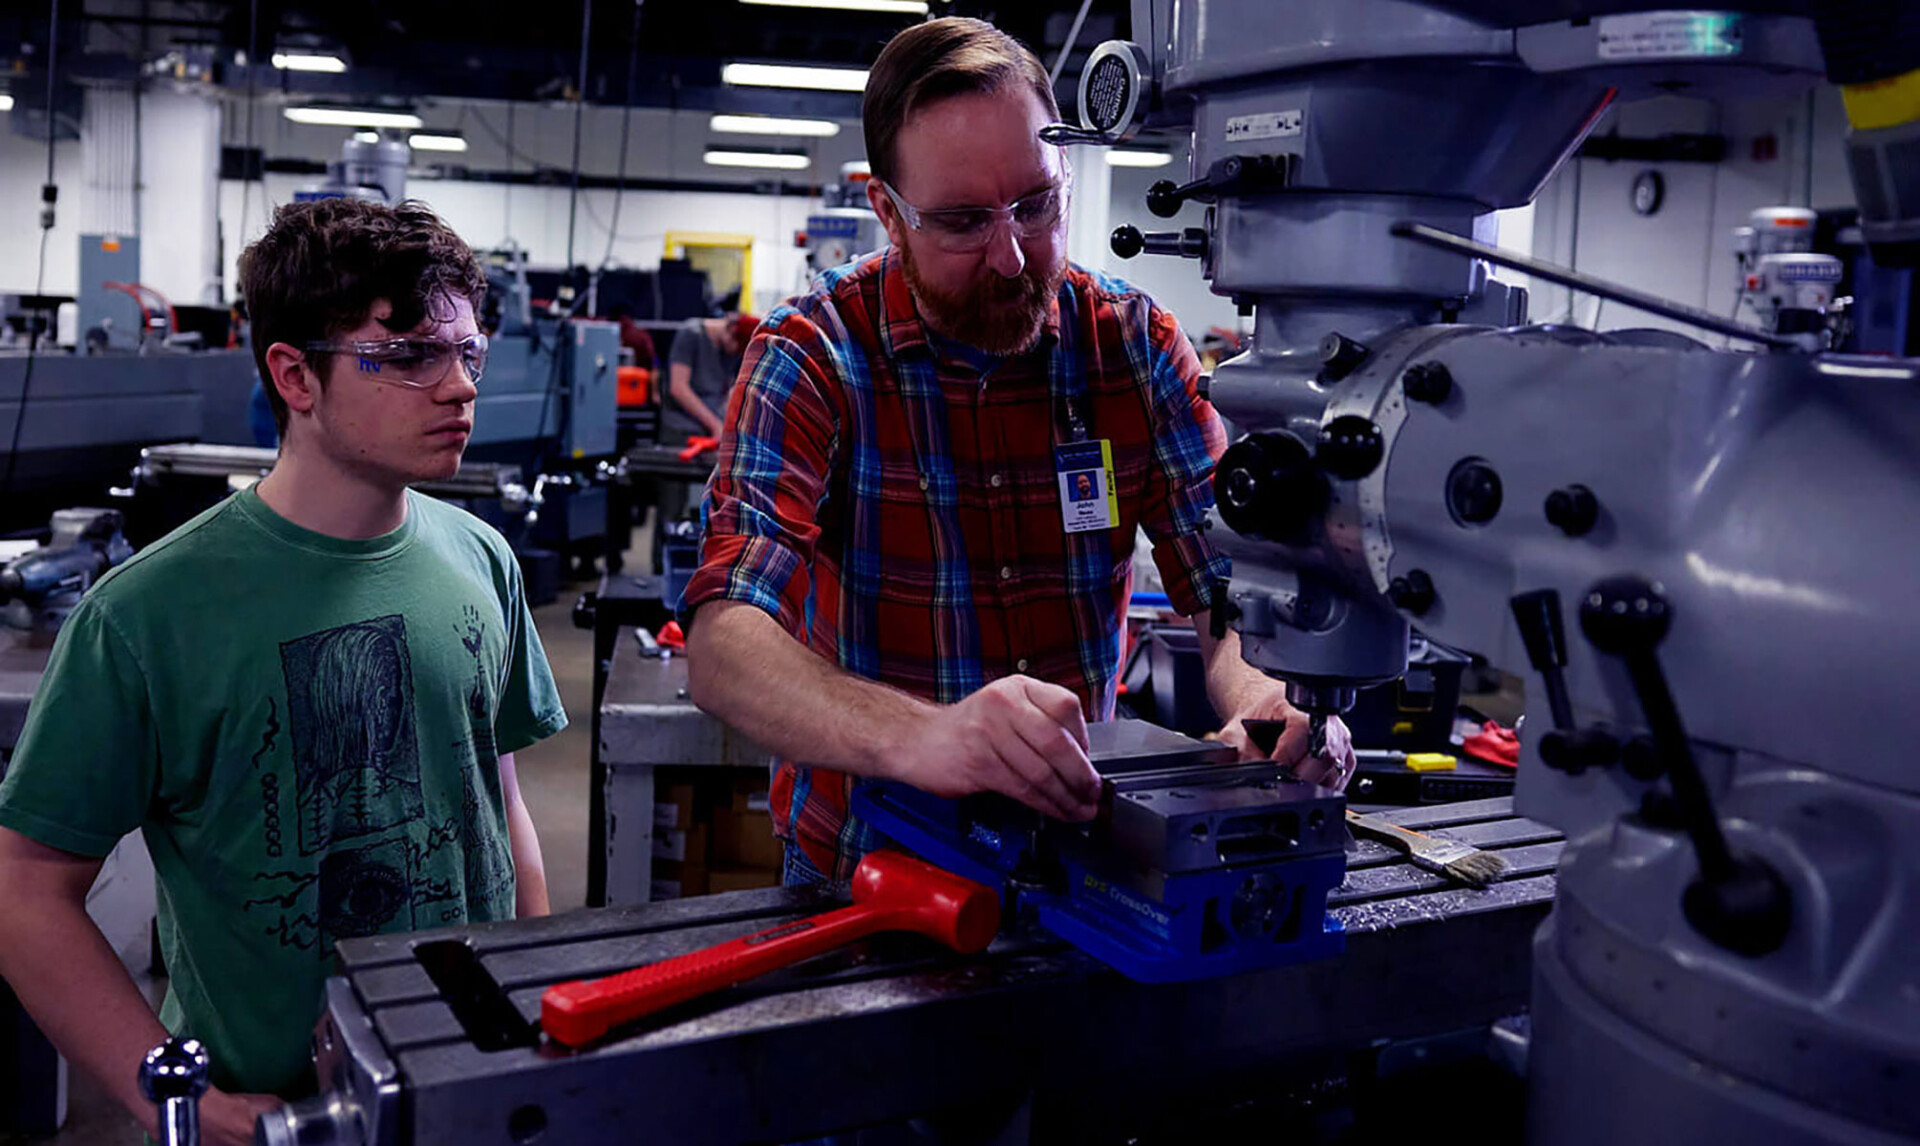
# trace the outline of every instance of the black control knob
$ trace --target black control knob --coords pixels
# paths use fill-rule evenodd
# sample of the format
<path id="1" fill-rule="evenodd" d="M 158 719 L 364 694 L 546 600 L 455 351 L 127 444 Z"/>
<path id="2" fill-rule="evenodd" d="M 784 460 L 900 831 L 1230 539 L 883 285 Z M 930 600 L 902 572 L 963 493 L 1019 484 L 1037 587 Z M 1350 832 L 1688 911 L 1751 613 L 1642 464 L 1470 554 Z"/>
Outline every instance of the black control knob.
<path id="1" fill-rule="evenodd" d="M 1214 480 L 1216 503 L 1227 526 L 1242 535 L 1285 543 L 1304 542 L 1310 522 L 1323 511 L 1327 498 L 1327 481 L 1304 443 L 1290 432 L 1266 431 L 1244 436 L 1228 448 L 1217 467 Z"/>
<path id="2" fill-rule="evenodd" d="M 1445 402 L 1452 395 L 1454 383 L 1450 371 L 1444 364 L 1437 362 L 1420 362 L 1409 367 L 1403 377 L 1403 388 L 1407 398 L 1412 401 L 1435 405 Z"/>
<path id="3" fill-rule="evenodd" d="M 1671 626 L 1670 608 L 1661 586 L 1633 575 L 1605 578 L 1591 587 L 1581 604 L 1581 627 L 1588 640 L 1600 651 L 1616 656 L 1631 657 L 1651 654 L 1665 638 Z"/>
<path id="4" fill-rule="evenodd" d="M 1457 463 L 1449 477 L 1447 485 L 1447 503 L 1453 516 L 1463 525 L 1482 525 L 1488 523 L 1498 514 L 1503 502 L 1503 485 L 1497 472 L 1482 459 L 1470 458 Z"/>
<path id="5" fill-rule="evenodd" d="M 1510 599 L 1510 607 L 1521 633 L 1530 663 L 1534 669 L 1542 674 L 1554 727 L 1558 730 L 1572 731 L 1574 723 L 1563 671 L 1567 659 L 1559 596 L 1555 590 L 1545 589 L 1519 594 Z"/>
<path id="6" fill-rule="evenodd" d="M 1346 480 L 1358 480 L 1377 470 L 1385 452 L 1384 436 L 1378 426 L 1367 418 L 1356 415 L 1342 415 L 1323 427 L 1316 457 L 1321 467 L 1329 473 Z"/>
<path id="7" fill-rule="evenodd" d="M 1716 878 L 1702 877 L 1689 884 L 1682 896 L 1683 912 L 1690 923 L 1705 937 L 1739 954 L 1754 958 L 1777 950 L 1785 941 L 1792 927 L 1792 897 L 1788 885 L 1773 866 L 1752 855 L 1733 856 L 1731 870 Z"/>
<path id="8" fill-rule="evenodd" d="M 1389 601 L 1397 608 L 1418 616 L 1426 615 L 1437 602 L 1437 592 L 1431 577 L 1423 570 L 1413 569 L 1403 576 L 1394 578 L 1390 584 L 1387 594 Z"/>
<path id="9" fill-rule="evenodd" d="M 1545 734 L 1540 740 L 1539 751 L 1542 762 L 1548 767 L 1572 775 L 1579 775 L 1591 768 L 1609 767 L 1620 759 L 1621 750 L 1618 740 L 1612 734 L 1597 728 L 1556 729 Z"/>
<path id="10" fill-rule="evenodd" d="M 1580 484 L 1573 484 L 1549 494 L 1545 501 L 1544 510 L 1547 521 L 1571 538 L 1581 537 L 1591 531 L 1598 522 L 1599 510 L 1597 499 L 1589 488 Z"/>
<path id="11" fill-rule="evenodd" d="M 1180 185 L 1171 180 L 1159 180 L 1151 185 L 1146 194 L 1146 204 L 1149 211 L 1156 216 L 1162 218 L 1170 218 L 1178 214 L 1186 198 L 1181 192 Z"/>
<path id="12" fill-rule="evenodd" d="M 1667 767 L 1651 737 L 1642 735 L 1634 737 L 1621 746 L 1620 756 L 1623 769 L 1633 779 L 1650 782 L 1667 774 Z"/>
<path id="13" fill-rule="evenodd" d="M 1143 252 L 1193 258 L 1204 258 L 1208 248 L 1207 234 L 1203 228 L 1193 227 L 1177 232 L 1158 232 L 1144 233 L 1129 224 L 1115 229 L 1110 238 L 1110 248 L 1121 258 L 1130 259 Z"/>
<path id="14" fill-rule="evenodd" d="M 1368 347 L 1338 332 L 1332 332 L 1322 338 L 1319 348 L 1319 354 L 1323 365 L 1319 377 L 1322 384 L 1329 384 L 1345 378 L 1366 361 L 1371 352 Z"/>

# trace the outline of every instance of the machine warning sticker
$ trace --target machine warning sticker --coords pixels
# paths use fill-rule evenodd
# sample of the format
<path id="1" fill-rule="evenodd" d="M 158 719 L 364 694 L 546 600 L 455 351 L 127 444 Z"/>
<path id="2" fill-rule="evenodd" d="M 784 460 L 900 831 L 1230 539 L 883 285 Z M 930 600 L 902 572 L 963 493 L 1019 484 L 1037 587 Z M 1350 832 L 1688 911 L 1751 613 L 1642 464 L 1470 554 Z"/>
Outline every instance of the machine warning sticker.
<path id="1" fill-rule="evenodd" d="M 1303 131 L 1304 115 L 1300 109 L 1235 116 L 1227 119 L 1225 137 L 1228 142 L 1280 138 L 1298 135 Z"/>
<path id="2" fill-rule="evenodd" d="M 1738 13 L 1700 10 L 1675 10 L 1602 17 L 1597 20 L 1598 56 L 1602 59 L 1720 58 L 1740 55 L 1743 49 L 1742 22 Z"/>

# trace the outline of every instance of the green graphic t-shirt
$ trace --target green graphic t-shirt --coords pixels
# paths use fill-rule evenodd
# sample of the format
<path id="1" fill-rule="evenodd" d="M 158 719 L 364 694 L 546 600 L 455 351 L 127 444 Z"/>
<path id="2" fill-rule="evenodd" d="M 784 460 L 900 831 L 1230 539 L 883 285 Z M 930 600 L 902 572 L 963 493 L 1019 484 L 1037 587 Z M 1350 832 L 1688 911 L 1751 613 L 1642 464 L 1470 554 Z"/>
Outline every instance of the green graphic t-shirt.
<path id="1" fill-rule="evenodd" d="M 382 538 L 343 541 L 289 524 L 248 490 L 205 512 L 99 581 L 62 629 L 0 793 L 0 823 L 53 848 L 104 857 L 125 833 L 141 828 L 157 869 L 159 936 L 171 979 L 161 1021 L 208 1046 L 216 1085 L 231 1091 L 289 1093 L 307 1083 L 310 1039 L 336 939 L 512 917 L 516 890 L 497 760 L 565 727 L 566 717 L 525 602 L 517 564 L 502 537 L 462 510 L 410 493 L 405 525 Z"/>

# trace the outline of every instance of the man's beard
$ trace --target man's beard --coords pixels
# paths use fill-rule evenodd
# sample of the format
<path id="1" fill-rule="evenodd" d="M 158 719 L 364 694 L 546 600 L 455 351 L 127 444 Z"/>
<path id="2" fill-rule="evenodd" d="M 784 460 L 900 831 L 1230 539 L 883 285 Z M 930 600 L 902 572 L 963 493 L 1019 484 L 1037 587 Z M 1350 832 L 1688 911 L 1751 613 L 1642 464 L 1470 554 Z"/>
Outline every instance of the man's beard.
<path id="1" fill-rule="evenodd" d="M 1035 344 L 1066 273 L 1064 259 L 1055 268 L 1041 268 L 1031 259 L 1018 277 L 1008 278 L 988 271 L 984 283 L 963 291 L 944 291 L 934 287 L 923 278 L 910 247 L 900 246 L 905 274 L 923 318 L 940 335 L 991 355 L 1008 356 L 1025 352 Z"/>

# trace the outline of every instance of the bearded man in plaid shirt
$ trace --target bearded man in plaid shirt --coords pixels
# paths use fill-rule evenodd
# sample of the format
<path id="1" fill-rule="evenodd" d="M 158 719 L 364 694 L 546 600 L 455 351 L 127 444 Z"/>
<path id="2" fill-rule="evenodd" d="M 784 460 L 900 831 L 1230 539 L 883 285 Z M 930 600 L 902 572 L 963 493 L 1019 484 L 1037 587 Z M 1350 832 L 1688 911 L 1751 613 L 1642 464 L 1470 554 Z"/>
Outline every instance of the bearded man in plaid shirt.
<path id="1" fill-rule="evenodd" d="M 1213 466 L 1226 445 L 1220 420 L 1198 391 L 1199 361 L 1173 318 L 1132 286 L 1067 263 L 1065 241 L 1072 177 L 1063 153 L 1037 136 L 1058 114 L 1046 70 L 1020 43 L 980 21 L 942 18 L 895 36 L 872 68 L 862 105 L 873 203 L 892 245 L 818 278 L 810 292 L 771 313 L 749 347 L 725 417 L 700 564 L 684 596 L 694 702 L 780 755 L 771 801 L 775 832 L 787 842 L 787 883 L 848 878 L 877 835 L 847 812 L 853 776 L 893 778 L 945 797 L 995 790 L 1063 820 L 1094 815 L 1100 781 L 1087 756 L 1086 721 L 1112 717 L 1136 528 L 1144 528 L 1173 608 L 1196 623 L 1212 703 L 1230 719 L 1224 737 L 1252 757 L 1242 719 L 1286 719 L 1276 756 L 1307 779 L 1340 788 L 1353 767 L 1345 730 L 1330 720 L 1330 759 L 1306 759 L 1306 717 L 1286 702 L 1283 686 L 1243 662 L 1236 633 L 1215 641 L 1207 617 L 1230 570 L 1203 533 Z"/>

